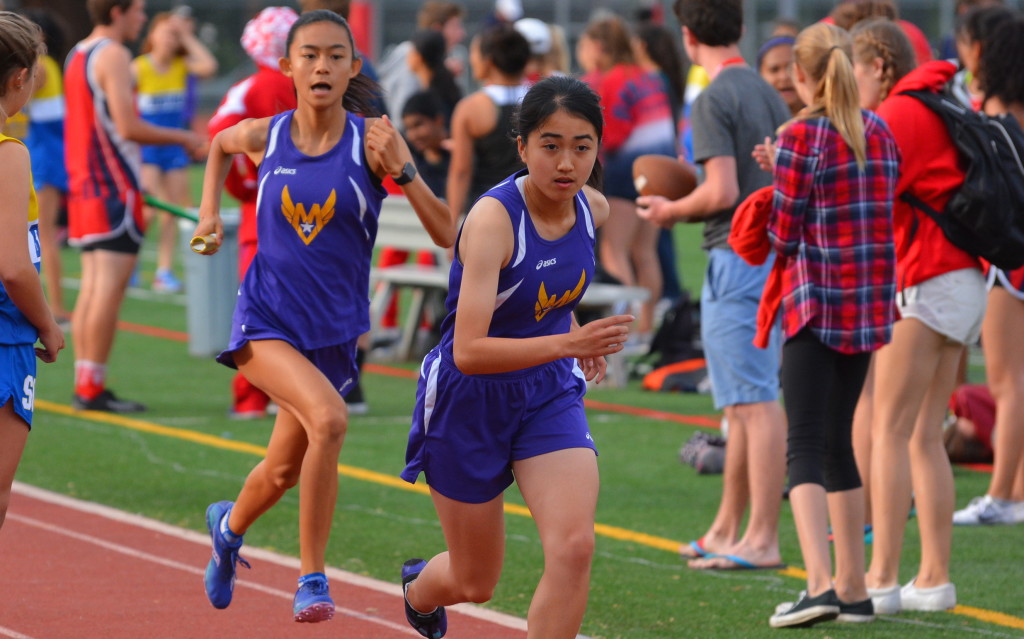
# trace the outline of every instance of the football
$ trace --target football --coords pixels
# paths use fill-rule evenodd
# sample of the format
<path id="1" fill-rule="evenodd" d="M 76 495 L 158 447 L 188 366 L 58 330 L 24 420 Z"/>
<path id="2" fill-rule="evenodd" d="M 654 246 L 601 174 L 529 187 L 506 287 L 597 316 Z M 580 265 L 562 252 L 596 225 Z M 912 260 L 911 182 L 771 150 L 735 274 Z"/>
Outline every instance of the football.
<path id="1" fill-rule="evenodd" d="M 656 195 L 665 197 L 670 200 L 677 200 L 691 193 L 697 185 L 697 176 L 696 169 L 691 165 L 675 158 L 663 155 L 648 154 L 639 156 L 634 160 L 632 168 L 635 188 L 640 195 Z"/>

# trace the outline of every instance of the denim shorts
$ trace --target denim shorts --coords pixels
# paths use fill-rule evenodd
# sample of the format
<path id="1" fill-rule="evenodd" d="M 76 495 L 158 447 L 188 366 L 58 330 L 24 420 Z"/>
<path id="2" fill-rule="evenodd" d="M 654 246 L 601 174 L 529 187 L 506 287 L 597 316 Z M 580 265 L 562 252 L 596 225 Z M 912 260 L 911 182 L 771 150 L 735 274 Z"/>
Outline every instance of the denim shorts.
<path id="1" fill-rule="evenodd" d="M 916 319 L 952 342 L 970 345 L 978 341 L 987 303 L 986 279 L 978 268 L 966 268 L 945 273 L 901 290 L 897 296 L 897 306 L 901 319 L 908 318 Z"/>
<path id="2" fill-rule="evenodd" d="M 762 349 L 754 345 L 757 311 L 765 281 L 774 261 L 771 256 L 762 266 L 751 266 L 730 249 L 716 248 L 710 250 L 701 296 L 701 333 L 714 402 L 716 409 L 742 404 L 758 403 L 778 400 L 781 333 L 778 322 L 772 330 L 768 348 Z"/>

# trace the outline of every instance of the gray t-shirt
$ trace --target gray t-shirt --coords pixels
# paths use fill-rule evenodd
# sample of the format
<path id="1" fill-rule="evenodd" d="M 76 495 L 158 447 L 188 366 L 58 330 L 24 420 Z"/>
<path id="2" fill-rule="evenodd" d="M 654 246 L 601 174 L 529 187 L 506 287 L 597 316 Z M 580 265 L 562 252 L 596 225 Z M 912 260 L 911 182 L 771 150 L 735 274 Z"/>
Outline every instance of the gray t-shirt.
<path id="1" fill-rule="evenodd" d="M 706 219 L 702 246 L 706 251 L 715 248 L 728 248 L 728 239 L 733 214 L 737 205 L 753 192 L 772 183 L 772 174 L 761 169 L 751 154 L 755 146 L 763 142 L 766 135 L 774 138 L 776 129 L 791 117 L 790 111 L 776 90 L 768 84 L 749 66 L 735 65 L 724 68 L 711 84 L 701 92 L 692 105 L 691 122 L 695 162 L 702 163 L 713 157 L 731 156 L 735 158 L 740 196 L 736 203 Z"/>

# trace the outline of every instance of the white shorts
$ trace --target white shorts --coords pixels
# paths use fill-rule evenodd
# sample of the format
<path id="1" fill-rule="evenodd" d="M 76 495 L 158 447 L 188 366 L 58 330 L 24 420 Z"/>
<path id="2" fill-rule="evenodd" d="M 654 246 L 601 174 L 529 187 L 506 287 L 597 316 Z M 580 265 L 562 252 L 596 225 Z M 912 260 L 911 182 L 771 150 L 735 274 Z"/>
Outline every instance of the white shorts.
<path id="1" fill-rule="evenodd" d="M 968 268 L 945 273 L 900 291 L 897 296 L 897 305 L 901 318 L 915 318 L 951 341 L 964 344 L 975 344 L 979 338 L 987 301 L 986 281 L 982 272 L 976 268 Z"/>

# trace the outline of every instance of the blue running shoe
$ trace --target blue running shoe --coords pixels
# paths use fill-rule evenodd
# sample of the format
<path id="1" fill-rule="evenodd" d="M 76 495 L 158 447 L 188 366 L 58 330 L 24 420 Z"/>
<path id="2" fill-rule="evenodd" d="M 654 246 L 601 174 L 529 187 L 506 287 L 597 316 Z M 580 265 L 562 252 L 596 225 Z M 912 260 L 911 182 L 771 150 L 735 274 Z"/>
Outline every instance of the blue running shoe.
<path id="1" fill-rule="evenodd" d="M 294 598 L 293 604 L 294 620 L 298 622 L 313 623 L 330 620 L 335 614 L 335 605 L 329 593 L 329 587 L 326 577 L 323 573 L 312 573 L 299 578 L 299 586 Z"/>
<path id="2" fill-rule="evenodd" d="M 251 568 L 250 564 L 237 553 L 243 544 L 240 536 L 235 544 L 229 543 L 219 528 L 223 518 L 227 517 L 234 503 L 230 501 L 221 501 L 210 505 L 206 512 L 206 523 L 212 539 L 212 557 L 205 570 L 204 581 L 207 596 L 213 606 L 219 609 L 225 609 L 231 602 L 236 575 L 236 563 L 239 562 L 247 568 Z"/>
<path id="3" fill-rule="evenodd" d="M 152 285 L 154 291 L 162 293 L 182 293 L 183 286 L 170 269 L 158 269 L 155 273 L 154 279 Z"/>
<path id="4" fill-rule="evenodd" d="M 447 629 L 447 616 L 444 608 L 439 606 L 427 614 L 420 613 L 411 606 L 406 596 L 409 585 L 417 578 L 427 563 L 424 559 L 414 558 L 406 561 L 402 568 L 403 596 L 407 620 L 411 626 L 423 636 L 429 639 L 439 639 L 445 636 Z"/>

